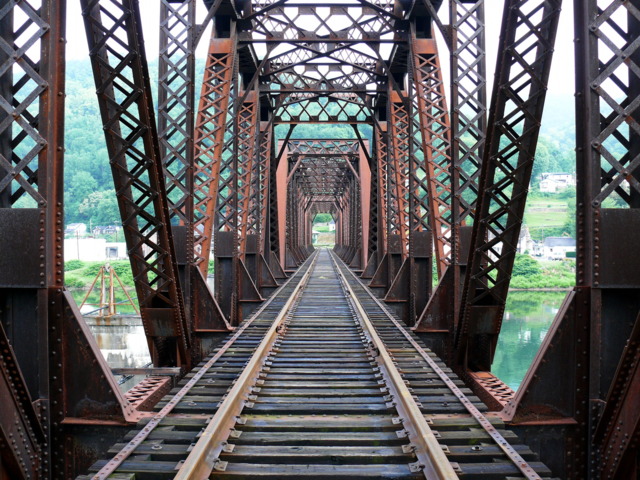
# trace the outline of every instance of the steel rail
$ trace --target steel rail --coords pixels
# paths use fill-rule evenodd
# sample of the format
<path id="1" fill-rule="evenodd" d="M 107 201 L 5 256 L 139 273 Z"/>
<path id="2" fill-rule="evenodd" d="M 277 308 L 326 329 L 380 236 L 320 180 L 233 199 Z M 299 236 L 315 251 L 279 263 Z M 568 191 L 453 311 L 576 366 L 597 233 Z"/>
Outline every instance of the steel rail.
<path id="1" fill-rule="evenodd" d="M 208 478 L 219 460 L 219 456 L 224 449 L 231 430 L 247 401 L 252 389 L 252 385 L 256 382 L 260 368 L 262 368 L 271 349 L 280 332 L 284 320 L 290 312 L 292 306 L 306 284 L 318 256 L 316 251 L 307 270 L 274 321 L 244 369 L 208 424 L 173 480 L 202 480 Z"/>
<path id="2" fill-rule="evenodd" d="M 459 400 L 469 413 L 492 438 L 503 451 L 509 459 L 520 471 L 528 480 L 541 480 L 541 478 L 535 471 L 510 444 L 491 423 L 473 404 L 461 390 L 455 384 L 449 377 L 425 351 L 387 309 L 371 292 L 366 286 L 364 289 L 369 296 L 381 309 L 399 330 L 410 344 L 415 348 L 417 353 L 421 356 Z M 347 269 L 353 278 L 359 282 L 359 280 L 351 270 Z M 331 252 L 332 257 L 335 262 L 335 254 Z M 337 268 L 343 276 L 342 269 Z"/>
<path id="3" fill-rule="evenodd" d="M 216 352 L 175 395 L 158 413 L 154 415 L 144 428 L 139 431 L 125 446 L 94 475 L 92 476 L 91 480 L 106 480 L 142 443 L 190 391 L 218 360 L 235 342 L 243 333 L 277 297 L 278 293 L 288 285 L 296 276 L 292 276 L 272 294 L 270 298 L 245 322 L 235 329 L 234 335 Z M 305 275 L 307 277 L 311 270 L 312 262 L 307 268 Z M 297 289 L 305 278 L 304 276 L 296 288 Z"/>
<path id="4" fill-rule="evenodd" d="M 357 312 L 356 316 L 375 352 L 374 357 L 378 358 L 384 367 L 381 371 L 387 378 L 387 384 L 390 388 L 392 396 L 395 401 L 395 406 L 403 421 L 403 425 L 414 448 L 414 453 L 417 457 L 424 475 L 429 480 L 455 480 L 459 478 L 430 427 L 389 354 L 386 347 L 350 285 L 347 281 L 337 263 L 334 253 L 330 251 L 333 264 L 348 299 Z"/>

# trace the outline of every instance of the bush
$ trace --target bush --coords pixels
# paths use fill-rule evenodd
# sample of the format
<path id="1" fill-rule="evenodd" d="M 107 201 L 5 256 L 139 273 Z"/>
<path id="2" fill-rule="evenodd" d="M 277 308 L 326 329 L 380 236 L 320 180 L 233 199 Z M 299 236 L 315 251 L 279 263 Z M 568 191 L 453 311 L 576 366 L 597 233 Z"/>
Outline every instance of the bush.
<path id="1" fill-rule="evenodd" d="M 103 263 L 101 262 L 86 262 L 86 265 L 83 272 L 85 276 L 89 276 L 93 278 L 98 275 L 99 272 L 103 265 Z"/>
<path id="2" fill-rule="evenodd" d="M 83 267 L 84 266 L 84 262 L 80 260 L 70 260 L 65 262 L 64 269 L 66 271 L 70 271 L 79 269 Z"/>
<path id="3" fill-rule="evenodd" d="M 538 261 L 527 255 L 521 254 L 516 254 L 516 256 L 513 267 L 512 276 L 523 276 L 528 277 L 542 273 L 542 269 Z"/>
<path id="4" fill-rule="evenodd" d="M 114 272 L 115 272 L 125 286 L 134 286 L 134 282 L 130 262 L 128 261 L 114 261 L 109 263 Z"/>
<path id="5" fill-rule="evenodd" d="M 83 288 L 86 286 L 84 281 L 80 278 L 75 275 L 71 274 L 67 274 L 66 276 L 65 274 L 65 286 L 68 288 Z"/>

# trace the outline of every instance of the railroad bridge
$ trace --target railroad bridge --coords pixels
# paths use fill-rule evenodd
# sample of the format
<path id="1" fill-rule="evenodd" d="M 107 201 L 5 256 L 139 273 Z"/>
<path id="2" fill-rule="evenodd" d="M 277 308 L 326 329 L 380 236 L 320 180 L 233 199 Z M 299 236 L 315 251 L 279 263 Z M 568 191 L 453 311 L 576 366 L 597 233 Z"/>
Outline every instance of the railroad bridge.
<path id="1" fill-rule="evenodd" d="M 248 0 L 160 1 L 158 78 L 151 78 L 142 25 L 145 13 L 136 0 L 80 0 L 116 195 L 153 367 L 147 380 L 123 396 L 64 284 L 63 219 L 64 120 L 65 90 L 65 0 L 4 0 L 0 6 L 0 338 L 1 350 L 0 479 L 73 478 L 151 479 L 168 478 L 519 478 L 638 479 L 640 304 L 640 0 L 575 0 L 576 286 L 567 296 L 521 386 L 515 394 L 491 373 L 535 156 L 561 5 L 561 0 L 505 0 L 500 32 L 485 30 L 485 2 L 464 0 Z M 337 224 L 335 249 L 313 251 L 311 223 L 317 213 L 330 213 Z M 493 82 L 487 70 L 485 41 L 497 37 L 498 53 Z M 315 124 L 320 138 L 299 138 L 296 126 Z M 204 72 L 196 70 L 195 51 L 200 44 L 208 48 Z M 210 256 L 214 259 L 215 288 L 206 287 Z M 352 134 L 331 136 L 332 126 L 347 127 Z"/>

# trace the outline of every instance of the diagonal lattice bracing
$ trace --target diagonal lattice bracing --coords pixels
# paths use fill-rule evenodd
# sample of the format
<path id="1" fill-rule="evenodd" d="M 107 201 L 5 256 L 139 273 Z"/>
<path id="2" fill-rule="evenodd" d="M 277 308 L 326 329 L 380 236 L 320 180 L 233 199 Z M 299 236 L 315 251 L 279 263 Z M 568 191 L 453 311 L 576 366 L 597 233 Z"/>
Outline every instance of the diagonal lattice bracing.
<path id="1" fill-rule="evenodd" d="M 8 2 L 0 8 L 0 25 L 12 26 L 14 17 L 16 23 L 12 37 L 0 36 L 0 127 L 0 137 L 8 148 L 0 150 L 0 208 L 12 207 L 44 207 L 47 202 L 38 185 L 39 157 L 46 152 L 47 142 L 41 133 L 39 123 L 42 98 L 47 94 L 48 84 L 41 74 L 41 47 L 43 38 L 50 28 L 46 21 L 41 15 L 39 2 Z"/>
<path id="2" fill-rule="evenodd" d="M 228 125 L 232 91 L 232 85 L 236 55 L 234 39 L 212 39 L 210 45 L 206 63 L 196 123 L 195 146 L 194 213 L 194 245 L 195 263 L 203 274 L 207 273 L 209 256 L 211 251 L 214 210 L 219 187 L 218 178 L 222 161 L 222 155 L 225 138 L 225 132 Z"/>
<path id="3" fill-rule="evenodd" d="M 640 106 L 640 99 L 637 95 L 638 84 L 640 84 L 640 64 L 639 60 L 640 40 L 636 37 L 631 39 L 629 33 L 640 21 L 640 8 L 632 2 L 613 1 L 606 5 L 596 2 L 602 11 L 592 22 L 589 28 L 598 48 L 599 71 L 591 80 L 591 91 L 598 99 L 596 108 L 599 112 L 600 129 L 592 138 L 591 147 L 600 159 L 600 171 L 601 185 L 600 190 L 593 200 L 601 205 L 608 200 L 620 206 L 637 208 L 640 191 L 640 182 L 637 172 L 640 167 L 640 151 L 634 143 L 640 133 L 637 111 Z"/>
<path id="4" fill-rule="evenodd" d="M 508 289 L 533 163 L 551 61 L 560 5 L 557 0 L 519 1 L 513 0 L 506 3 L 498 66 L 479 188 L 483 193 L 478 202 L 477 216 L 474 221 L 470 265 L 463 292 L 462 309 L 456 340 L 459 355 L 464 355 L 468 347 L 474 350 L 470 356 L 476 368 L 490 370 Z"/>
<path id="5" fill-rule="evenodd" d="M 160 148 L 165 174 L 167 197 L 171 219 L 176 223 L 191 226 L 193 214 L 193 173 L 191 167 L 193 163 L 194 111 L 194 84 L 195 68 L 193 52 L 193 36 L 191 32 L 195 23 L 195 0 L 188 0 L 182 3 L 172 3 L 166 0 L 161 3 L 160 43 L 158 91 L 158 131 Z M 192 257 L 192 253 L 188 253 L 187 258 Z"/>
<path id="6" fill-rule="evenodd" d="M 434 236 L 438 275 L 442 276 L 446 267 L 450 264 L 452 218 L 451 211 L 451 147 L 449 118 L 444 89 L 444 85 L 435 41 L 430 39 L 418 39 L 414 36 L 412 40 L 413 78 L 415 85 L 414 111 L 418 112 L 419 122 L 414 128 L 421 132 L 422 144 L 416 147 L 424 152 L 424 162 L 420 162 L 419 168 L 416 172 L 416 182 L 426 193 L 428 189 L 429 205 L 422 208 L 423 215 L 430 211 L 430 222 Z M 428 181 L 428 188 L 422 184 Z"/>
<path id="7" fill-rule="evenodd" d="M 238 124 L 236 140 L 238 144 L 237 180 L 238 204 L 239 240 L 241 256 L 246 250 L 246 237 L 249 229 L 251 204 L 257 204 L 258 189 L 252 189 L 252 176 L 255 176 L 254 166 L 260 166 L 257 157 L 259 153 L 259 146 L 257 145 L 259 128 L 258 121 L 258 96 L 256 92 L 249 92 L 247 98 L 240 106 L 238 113 Z"/>
<path id="8" fill-rule="evenodd" d="M 82 6 L 94 75 L 113 176 L 140 307 L 146 334 L 152 339 L 152 358 L 157 365 L 177 364 L 176 352 L 183 361 L 188 362 L 190 339 L 177 278 L 177 269 L 171 236 L 165 186 L 153 111 L 148 71 L 140 26 L 140 14 L 136 3 L 129 0 L 115 1 L 83 0 Z"/>
<path id="9" fill-rule="evenodd" d="M 407 254 L 409 250 L 409 229 L 421 222 L 421 213 L 412 212 L 411 220 L 409 214 L 409 185 L 407 180 L 410 174 L 411 152 L 411 146 L 412 138 L 410 132 L 410 118 L 408 106 L 402 98 L 394 91 L 390 89 L 390 117 L 389 132 L 390 138 L 388 150 L 389 159 L 388 163 L 390 180 L 389 188 L 391 201 L 389 205 L 391 234 L 400 236 L 404 253 Z"/>
<path id="10" fill-rule="evenodd" d="M 485 55 L 484 2 L 469 3 L 455 0 L 451 2 L 450 16 L 454 19 L 455 45 L 451 53 L 451 63 L 454 76 L 451 93 L 453 106 L 451 119 L 452 139 L 452 156 L 455 167 L 452 172 L 453 182 L 452 212 L 455 224 L 459 226 L 473 223 L 478 195 L 478 181 L 482 159 L 486 133 L 486 74 Z M 463 255 L 467 252 L 455 252 Z"/>
<path id="11" fill-rule="evenodd" d="M 258 177 L 258 196 L 259 200 L 257 217 L 258 233 L 261 239 L 264 240 L 268 228 L 269 216 L 269 207 L 271 183 L 270 173 L 272 160 L 272 149 L 273 127 L 270 125 L 261 125 L 260 142 Z M 259 247 L 264 250 L 263 240 L 261 242 Z"/>

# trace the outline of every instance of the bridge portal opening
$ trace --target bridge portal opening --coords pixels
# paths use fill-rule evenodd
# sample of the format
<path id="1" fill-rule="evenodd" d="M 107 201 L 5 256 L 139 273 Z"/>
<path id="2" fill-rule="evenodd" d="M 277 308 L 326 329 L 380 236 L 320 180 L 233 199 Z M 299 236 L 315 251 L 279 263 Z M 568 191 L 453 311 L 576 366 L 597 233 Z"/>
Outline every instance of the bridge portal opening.
<path id="1" fill-rule="evenodd" d="M 280 140 L 279 145 L 283 160 L 278 164 L 277 179 L 280 243 L 280 258 L 286 269 L 290 270 L 300 264 L 315 246 L 325 246 L 346 254 L 350 265 L 359 268 L 366 264 L 367 256 L 371 171 L 369 159 L 366 151 L 369 142 L 358 135 L 359 138 L 321 138 Z"/>
<path id="2" fill-rule="evenodd" d="M 321 247 L 334 248 L 335 244 L 335 221 L 332 215 L 328 213 L 319 213 L 313 218 L 312 229 L 312 243 L 315 248 Z"/>

